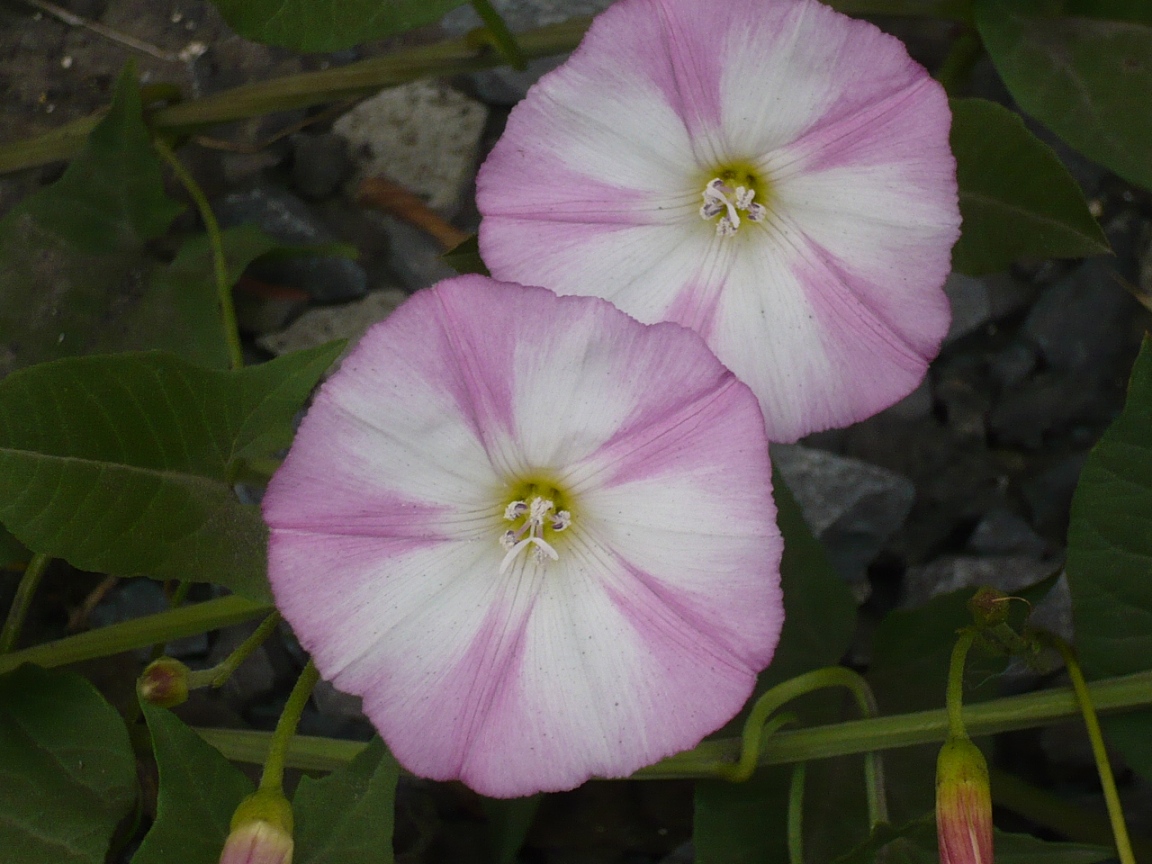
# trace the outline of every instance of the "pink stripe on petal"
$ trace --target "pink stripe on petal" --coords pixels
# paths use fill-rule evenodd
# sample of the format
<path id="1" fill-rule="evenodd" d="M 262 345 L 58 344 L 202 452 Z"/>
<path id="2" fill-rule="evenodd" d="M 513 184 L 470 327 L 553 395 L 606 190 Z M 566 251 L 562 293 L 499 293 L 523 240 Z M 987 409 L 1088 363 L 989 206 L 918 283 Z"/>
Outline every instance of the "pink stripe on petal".
<path id="1" fill-rule="evenodd" d="M 544 586 L 525 634 L 524 655 L 519 682 L 501 691 L 461 779 L 482 794 L 505 797 L 573 788 L 593 776 L 620 777 L 670 754 L 696 745 L 706 732 L 719 727 L 739 709 L 755 684 L 755 672 L 716 662 L 712 651 L 684 651 L 685 637 L 675 630 L 639 627 L 620 608 L 598 578 L 573 564 Z M 531 760 L 508 758 L 511 753 L 531 753 Z"/>
<path id="2" fill-rule="evenodd" d="M 903 89 L 886 95 L 877 101 L 848 113 L 829 112 L 826 122 L 821 122 L 772 158 L 788 166 L 780 169 L 781 173 L 816 171 L 852 166 L 882 165 L 901 162 L 934 164 L 949 159 L 948 132 L 951 120 L 946 95 L 938 83 L 925 75 Z"/>
<path id="3" fill-rule="evenodd" d="M 714 603 L 714 593 L 703 592 L 693 595 L 678 587 L 674 588 L 657 577 L 624 562 L 627 572 L 637 583 L 628 590 L 609 587 L 609 592 L 616 604 L 649 643 L 658 643 L 668 639 L 670 634 L 680 634 L 684 640 L 684 649 L 710 656 L 719 667 L 727 667 L 740 676 L 748 670 L 758 671 L 768 665 L 773 655 L 783 622 L 777 606 L 778 596 L 762 587 L 748 591 L 744 604 Z M 766 566 L 767 555 L 753 563 Z M 751 556 L 745 555 L 745 563 L 752 563 Z"/>
<path id="4" fill-rule="evenodd" d="M 595 471 L 596 487 L 603 489 L 640 479 L 654 478 L 673 470 L 687 472 L 709 465 L 713 472 L 726 470 L 736 474 L 748 466 L 742 462 L 748 450 L 752 450 L 754 462 L 768 470 L 766 453 L 756 453 L 765 434 L 757 416 L 746 414 L 746 407 L 755 404 L 754 395 L 728 372 L 723 384 L 706 392 L 690 394 L 690 398 L 670 400 L 666 407 L 654 407 L 638 416 L 589 458 L 588 471 Z"/>
<path id="5" fill-rule="evenodd" d="M 661 196 L 650 191 L 612 184 L 573 169 L 551 151 L 528 155 L 524 150 L 509 150 L 486 161 L 484 170 L 477 179 L 477 195 L 491 202 L 488 212 L 492 217 L 506 216 L 574 223 L 633 225 L 665 224 L 679 212 L 666 207 L 668 195 Z M 507 194 L 512 187 L 516 190 L 514 195 Z"/>

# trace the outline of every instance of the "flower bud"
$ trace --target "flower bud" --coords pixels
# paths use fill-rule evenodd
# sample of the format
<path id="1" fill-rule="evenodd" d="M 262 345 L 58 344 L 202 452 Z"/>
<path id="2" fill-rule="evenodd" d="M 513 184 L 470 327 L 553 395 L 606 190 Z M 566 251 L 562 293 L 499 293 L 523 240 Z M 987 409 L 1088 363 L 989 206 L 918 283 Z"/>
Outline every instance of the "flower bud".
<path id="1" fill-rule="evenodd" d="M 940 864 L 993 864 L 992 806 L 987 767 L 982 752 L 968 738 L 952 738 L 943 745 L 938 758 L 936 782 L 936 816 Z"/>
<path id="2" fill-rule="evenodd" d="M 993 627 L 1004 623 L 1007 619 L 1009 611 L 1009 597 L 1003 592 L 991 587 L 981 587 L 968 603 L 968 608 L 973 616 L 976 625 L 981 628 Z"/>
<path id="3" fill-rule="evenodd" d="M 144 671 L 137 683 L 137 692 L 141 700 L 155 706 L 166 708 L 170 708 L 186 701 L 189 688 L 188 684 L 189 670 L 187 666 L 179 661 L 169 657 L 162 657 L 151 663 Z"/>
<path id="4" fill-rule="evenodd" d="M 294 846 L 292 835 L 293 823 L 291 805 L 280 793 L 258 790 L 241 802 L 234 813 L 231 823 L 231 832 L 225 842 L 219 864 L 291 864 Z"/>

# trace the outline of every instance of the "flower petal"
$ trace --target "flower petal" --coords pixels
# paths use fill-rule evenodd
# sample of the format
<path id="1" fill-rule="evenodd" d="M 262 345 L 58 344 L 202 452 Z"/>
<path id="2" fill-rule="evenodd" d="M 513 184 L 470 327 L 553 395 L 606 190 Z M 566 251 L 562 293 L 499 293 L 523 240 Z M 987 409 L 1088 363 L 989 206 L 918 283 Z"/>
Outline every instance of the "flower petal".
<path id="1" fill-rule="evenodd" d="M 462 276 L 421 293 L 370 332 L 319 393 L 263 503 L 270 529 L 270 576 L 279 606 L 326 679 L 364 699 L 365 710 L 402 764 L 425 777 L 463 780 L 487 795 L 520 795 L 575 786 L 592 775 L 619 776 L 696 743 L 738 711 L 777 644 L 782 615 L 778 573 L 780 540 L 774 524 L 766 439 L 756 398 L 708 350 L 698 335 L 670 323 L 645 327 L 604 301 Z M 553 535 L 558 561 L 519 555 L 504 569 L 505 508 L 517 484 L 540 473 L 556 479 L 571 500 L 571 525 Z"/>
<path id="2" fill-rule="evenodd" d="M 945 94 L 894 38 L 810 0 L 621 0 L 596 20 L 570 61 L 545 77 L 514 110 L 506 132 L 480 174 L 481 250 L 493 274 L 571 294 L 601 295 L 642 321 L 670 320 L 693 328 L 757 392 L 772 440 L 787 441 L 816 430 L 851 423 L 886 407 L 914 389 L 947 329 L 949 311 L 942 288 L 959 225 L 954 162 L 948 147 L 949 116 Z M 763 182 L 756 199 L 769 209 L 765 223 L 746 220 L 734 236 L 720 237 L 698 211 L 704 186 L 723 167 L 752 171 Z M 656 111 L 659 157 L 647 158 L 647 138 L 624 114 L 642 117 Z M 678 120 L 689 140 L 665 147 Z M 604 130 L 626 130 L 625 144 Z"/>

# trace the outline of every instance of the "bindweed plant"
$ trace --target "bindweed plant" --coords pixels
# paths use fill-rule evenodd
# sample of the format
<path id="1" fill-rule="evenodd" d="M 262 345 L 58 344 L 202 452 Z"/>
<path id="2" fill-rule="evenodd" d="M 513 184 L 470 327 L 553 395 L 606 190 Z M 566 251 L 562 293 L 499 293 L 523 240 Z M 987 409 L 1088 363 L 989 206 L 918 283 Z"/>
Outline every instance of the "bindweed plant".
<path id="1" fill-rule="evenodd" d="M 0 863 L 391 862 L 402 775 L 448 784 L 485 822 L 492 842 L 474 860 L 516 861 L 542 798 L 593 781 L 693 781 L 690 853 L 697 862 L 1136 861 L 1149 842 L 1127 827 L 1121 786 L 1152 782 L 1152 345 L 1136 356 L 1124 408 L 1087 456 L 1072 503 L 1065 566 L 1014 593 L 959 591 L 858 626 L 857 602 L 772 462 L 781 445 L 878 415 L 921 387 L 953 321 L 948 275 L 986 276 L 1023 261 L 1108 255 L 1110 242 L 1077 183 L 1038 129 L 1140 190 L 1152 190 L 1152 6 L 1111 0 L 619 0 L 600 15 L 513 34 L 489 0 L 472 0 L 483 27 L 453 41 L 410 40 L 381 56 L 184 100 L 125 66 L 106 112 L 0 148 L 0 171 L 70 160 L 62 176 L 13 205 L 0 221 L 0 554 L 7 606 L 0 636 Z M 221 227 L 186 155 L 212 126 L 292 109 L 348 104 L 386 87 L 570 53 L 517 103 L 476 179 L 479 231 L 445 258 L 462 274 L 418 291 L 351 347 L 339 341 L 257 362 L 237 323 L 233 289 L 252 262 L 346 250 L 285 244 L 252 225 Z M 462 0 L 213 0 L 239 37 L 303 52 L 336 51 L 434 24 Z M 57 638 L 39 638 L 26 625 L 56 561 L 76 571 L 162 581 L 170 609 Z M 1107 816 L 1010 772 L 1004 736 L 1084 717 Z M 273 637 L 298 647 L 296 684 L 268 723 L 240 729 L 195 718 L 186 700 L 235 682 L 234 673 Z M 371 741 L 297 733 L 319 681 L 361 699 Z M 945 21 L 952 48 L 939 68 L 926 69 L 877 24 L 903 17 Z M 163 657 L 166 644 L 248 622 L 257 626 L 214 666 Z M 1030 612 L 1067 580 L 1075 629 L 1070 640 L 1039 628 Z M 996 74 L 1006 104 L 965 96 L 974 69 Z M 404 852 L 410 861 L 439 860 L 426 842 Z"/>

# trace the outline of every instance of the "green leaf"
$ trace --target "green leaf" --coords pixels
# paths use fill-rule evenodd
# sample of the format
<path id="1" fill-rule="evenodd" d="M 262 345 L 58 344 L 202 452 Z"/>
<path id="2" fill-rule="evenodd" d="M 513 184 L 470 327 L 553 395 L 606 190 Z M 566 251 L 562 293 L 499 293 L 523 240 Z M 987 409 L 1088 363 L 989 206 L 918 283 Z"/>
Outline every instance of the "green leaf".
<path id="1" fill-rule="evenodd" d="M 227 369 L 230 363 L 217 296 L 212 249 L 207 235 L 199 235 L 186 241 L 170 264 L 152 273 L 149 286 L 112 332 L 94 347 L 100 351 L 149 350 L 166 350 L 194 363 L 212 368 Z M 221 237 L 230 286 L 234 284 L 250 263 L 280 247 L 279 243 L 253 226 L 246 225 L 224 230 Z"/>
<path id="2" fill-rule="evenodd" d="M 976 24 L 993 62 L 1014 98 L 1026 112 L 1037 118 L 1078 150 L 1131 182 L 1152 189 L 1152 112 L 1147 109 L 1147 94 L 1152 91 L 1152 27 L 1134 23 L 1086 18 L 1040 17 L 1051 8 L 1047 0 L 977 0 Z"/>
<path id="3" fill-rule="evenodd" d="M 487 276 L 491 275 L 480 254 L 477 235 L 471 235 L 454 247 L 443 254 L 440 258 L 460 274 L 477 274 Z"/>
<path id="4" fill-rule="evenodd" d="M 796 675 L 838 662 L 848 648 L 855 627 L 855 604 L 848 588 L 829 565 L 823 547 L 811 534 L 792 495 L 777 476 L 774 480 L 779 525 L 785 541 L 782 577 L 786 615 L 781 640 L 771 665 L 760 677 L 756 695 Z M 731 864 L 787 861 L 785 822 L 790 767 L 767 768 L 742 785 L 709 780 L 696 783 L 694 841 L 698 864 Z M 827 850 L 859 839 L 857 833 L 867 828 L 862 820 L 863 796 L 862 759 L 852 758 L 810 764 L 805 798 L 814 804 L 813 814 L 804 823 L 814 860 L 828 857 Z M 843 701 L 837 693 L 805 698 L 785 710 L 797 711 L 807 724 L 834 720 Z"/>
<path id="5" fill-rule="evenodd" d="M 399 765 L 377 737 L 345 767 L 320 780 L 303 777 L 293 801 L 296 823 L 296 848 L 294 859 L 299 864 L 351 864 L 356 861 L 389 864 L 393 859 L 392 846 L 395 790 L 399 775 Z"/>
<path id="6" fill-rule="evenodd" d="M 1146 339 L 1134 367 L 1123 413 L 1104 434 L 1084 465 L 1072 504 L 1068 540 L 1067 573 L 1072 596 L 1077 651 L 1087 677 L 1107 677 L 1152 668 L 1152 437 L 1152 341 Z M 1105 722 L 1112 741 L 1143 776 L 1152 777 L 1152 755 L 1148 751 L 1146 734 L 1152 733 L 1152 714 L 1141 712 Z"/>
<path id="7" fill-rule="evenodd" d="M 467 0 L 212 0 L 228 24 L 240 35 L 251 40 L 303 51 L 338 51 L 371 40 L 386 38 L 438 21 L 445 13 L 463 4 Z"/>
<path id="8" fill-rule="evenodd" d="M 0 524 L 0 568 L 26 564 L 30 558 L 30 552 Z"/>
<path id="9" fill-rule="evenodd" d="M 255 790 L 252 782 L 213 748 L 168 710 L 141 703 L 151 733 L 160 779 L 156 819 L 132 860 L 132 864 L 218 864 L 234 810 L 243 798 Z"/>
<path id="10" fill-rule="evenodd" d="M 480 798 L 480 803 L 488 821 L 488 835 L 490 851 L 489 860 L 492 864 L 515 864 L 519 857 L 519 853 L 538 812 L 543 796 L 535 795 L 526 797 L 507 799 Z"/>
<path id="11" fill-rule="evenodd" d="M 83 570 L 219 583 L 253 600 L 269 600 L 264 557 L 266 531 L 257 508 L 238 503 L 230 481 L 241 459 L 263 456 L 291 438 L 291 419 L 343 344 L 333 343 L 236 372 L 206 370 L 161 353 L 70 358 L 21 370 L 0 382 L 0 519 L 28 548 L 65 559 Z"/>
<path id="12" fill-rule="evenodd" d="M 86 353 L 105 327 L 120 294 L 120 285 L 143 260 L 144 243 L 163 234 L 182 208 L 164 195 L 161 171 L 142 118 L 140 99 L 131 64 L 120 77 L 109 112 L 92 132 L 85 147 L 58 182 L 20 202 L 0 223 L 0 335 L 0 377 L 17 368 L 50 359 Z"/>
<path id="13" fill-rule="evenodd" d="M 1027 130 L 1019 116 L 994 103 L 978 99 L 952 100 L 953 121 L 951 140 L 956 159 L 961 211 L 963 217 L 962 236 L 953 251 L 953 268 L 975 276 L 1004 269 L 1018 257 L 1079 257 L 1109 252 L 1108 241 L 1089 211 L 1080 189 L 1052 150 Z"/>
<path id="14" fill-rule="evenodd" d="M 837 859 L 835 864 L 870 864 L 879 860 L 889 864 L 894 861 L 936 863 L 938 859 L 935 819 L 930 815 L 897 827 L 885 824 L 879 825 L 867 841 L 849 854 Z M 1113 851 L 1105 847 L 1079 844 L 1048 842 L 1029 835 L 1008 833 L 994 829 L 995 864 L 1091 864 L 1112 857 Z"/>
<path id="15" fill-rule="evenodd" d="M 103 864 L 116 826 L 130 811 L 136 799 L 136 767 L 128 733 L 119 715 L 86 680 L 73 673 L 43 670 L 26 664 L 0 678 L 0 846 L 5 864 Z"/>
<path id="16" fill-rule="evenodd" d="M 1070 16 L 1082 16 L 1134 22 L 1152 25 L 1152 5 L 1145 0 L 1069 0 L 1064 5 L 1063 13 Z"/>

